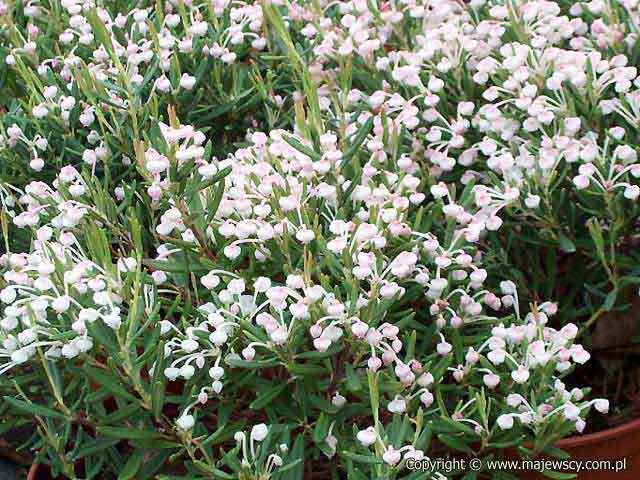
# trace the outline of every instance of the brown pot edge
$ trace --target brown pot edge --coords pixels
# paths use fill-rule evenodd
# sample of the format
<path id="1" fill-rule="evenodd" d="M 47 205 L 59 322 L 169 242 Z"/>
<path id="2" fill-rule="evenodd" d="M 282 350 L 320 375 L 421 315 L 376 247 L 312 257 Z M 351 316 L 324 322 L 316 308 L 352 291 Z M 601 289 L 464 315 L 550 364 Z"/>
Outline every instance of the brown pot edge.
<path id="1" fill-rule="evenodd" d="M 583 435 L 578 435 L 563 439 L 557 442 L 555 446 L 561 449 L 571 449 L 589 445 L 596 444 L 632 433 L 636 432 L 640 435 L 640 418 L 636 418 L 636 419 L 626 422 L 621 425 L 596 432 Z"/>
<path id="2" fill-rule="evenodd" d="M 30 468 L 28 472 L 27 479 L 25 480 L 37 480 L 38 471 L 40 467 L 40 463 L 34 463 Z"/>

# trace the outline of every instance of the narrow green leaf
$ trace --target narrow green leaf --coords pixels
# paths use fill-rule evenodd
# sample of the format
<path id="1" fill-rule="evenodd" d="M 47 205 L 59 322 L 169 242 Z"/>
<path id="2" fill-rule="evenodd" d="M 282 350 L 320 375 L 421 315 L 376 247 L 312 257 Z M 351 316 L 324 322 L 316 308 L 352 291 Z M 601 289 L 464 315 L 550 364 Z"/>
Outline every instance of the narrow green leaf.
<path id="1" fill-rule="evenodd" d="M 561 250 L 566 253 L 573 253 L 576 251 L 576 247 L 573 241 L 564 234 L 561 233 L 559 236 L 559 242 Z"/>
<path id="2" fill-rule="evenodd" d="M 16 409 L 28 414 L 48 417 L 62 420 L 66 419 L 65 415 L 58 411 L 44 406 L 16 399 L 8 396 L 3 396 L 4 400 Z"/>
<path id="3" fill-rule="evenodd" d="M 138 402 L 137 397 L 127 391 L 122 385 L 122 380 L 106 371 L 91 367 L 85 366 L 83 369 L 91 379 L 95 381 L 99 385 L 107 389 L 114 395 L 130 401 Z"/>
<path id="4" fill-rule="evenodd" d="M 86 443 L 76 453 L 73 458 L 75 460 L 100 452 L 119 443 L 121 441 L 118 439 L 110 439 L 100 438 Z"/>
<path id="5" fill-rule="evenodd" d="M 258 410 L 262 409 L 268 405 L 286 389 L 288 385 L 287 383 L 283 383 L 267 390 L 261 394 L 249 405 L 252 410 Z"/>
<path id="6" fill-rule="evenodd" d="M 128 440 L 151 440 L 163 438 L 163 437 L 158 431 L 152 430 L 147 430 L 135 428 L 113 427 L 102 426 L 97 428 L 98 433 L 108 437 L 117 438 Z"/>

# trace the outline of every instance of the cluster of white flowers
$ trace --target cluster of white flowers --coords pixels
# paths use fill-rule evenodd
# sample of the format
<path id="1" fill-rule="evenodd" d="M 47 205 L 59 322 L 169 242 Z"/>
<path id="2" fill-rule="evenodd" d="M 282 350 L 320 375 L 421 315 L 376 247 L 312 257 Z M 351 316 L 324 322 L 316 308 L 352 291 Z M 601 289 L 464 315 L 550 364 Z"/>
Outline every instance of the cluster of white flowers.
<path id="1" fill-rule="evenodd" d="M 240 447 L 242 454 L 242 468 L 255 472 L 260 476 L 269 476 L 274 470 L 283 465 L 283 460 L 279 453 L 272 453 L 267 456 L 261 455 L 257 445 L 265 441 L 269 433 L 269 428 L 264 424 L 259 424 L 253 426 L 248 435 L 242 431 L 237 432 L 233 437 Z M 288 450 L 288 446 L 283 443 L 278 446 L 279 452 L 285 454 Z M 259 458 L 264 458 L 264 465 L 259 463 Z"/>
<path id="2" fill-rule="evenodd" d="M 117 331 L 122 323 L 121 305 L 123 300 L 120 292 L 123 284 L 122 275 L 136 267 L 134 258 L 123 258 L 109 268 L 104 268 L 93 261 L 83 251 L 72 233 L 62 233 L 58 239 L 52 238 L 53 231 L 49 226 L 39 228 L 34 249 L 28 254 L 5 254 L 0 259 L 3 271 L 3 278 L 7 286 L 0 291 L 0 300 L 4 305 L 3 316 L 0 322 L 1 356 L 7 358 L 0 369 L 2 373 L 27 362 L 40 351 L 46 359 L 73 358 L 93 348 L 93 338 L 89 331 L 91 324 L 99 320 L 112 329 Z"/>
<path id="3" fill-rule="evenodd" d="M 609 403 L 606 399 L 585 400 L 583 390 L 578 388 L 567 391 L 563 382 L 557 376 L 547 388 L 531 388 L 531 381 L 549 380 L 554 378 L 553 372 L 561 373 L 571 368 L 572 364 L 584 364 L 591 356 L 581 345 L 573 343 L 577 333 L 577 326 L 568 323 L 559 331 L 547 326 L 548 318 L 557 312 L 555 303 L 545 302 L 521 320 L 517 307 L 513 323 L 506 326 L 501 323 L 491 329 L 491 336 L 480 345 L 469 347 L 464 357 L 465 363 L 448 369 L 456 383 L 471 386 L 484 385 L 494 398 L 504 400 L 508 413 L 500 414 L 489 423 L 486 415 L 471 408 L 478 400 L 475 396 L 458 405 L 451 415 L 453 420 L 470 425 L 480 438 L 488 438 L 495 429 L 507 430 L 514 427 L 514 420 L 518 419 L 522 425 L 534 431 L 541 431 L 555 421 L 554 414 L 563 414 L 567 422 L 574 422 L 576 430 L 580 432 L 585 428 L 584 414 L 593 404 L 599 412 L 608 413 Z M 398 394 L 387 404 L 387 410 L 394 414 L 408 414 L 412 405 L 428 409 L 434 402 L 434 396 L 429 389 L 434 383 L 445 381 L 444 377 L 435 378 L 429 371 L 417 362 L 404 367 L 404 374 L 419 375 L 414 389 L 406 394 Z M 371 426 L 358 432 L 357 438 L 363 446 L 368 447 L 380 443 L 384 452 L 382 459 L 391 466 L 409 458 L 424 459 L 424 452 L 409 444 L 397 449 L 384 441 L 375 427 Z M 512 282 L 503 282 L 504 303 L 517 302 L 517 295 Z M 396 367 L 397 375 L 402 367 Z"/>

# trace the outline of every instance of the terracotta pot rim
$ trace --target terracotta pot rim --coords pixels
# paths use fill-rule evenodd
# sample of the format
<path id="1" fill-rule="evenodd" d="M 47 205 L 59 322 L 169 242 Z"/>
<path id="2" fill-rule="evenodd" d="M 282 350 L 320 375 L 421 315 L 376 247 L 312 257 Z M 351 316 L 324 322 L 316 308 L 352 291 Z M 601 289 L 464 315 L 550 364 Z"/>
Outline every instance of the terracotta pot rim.
<path id="1" fill-rule="evenodd" d="M 603 430 L 598 432 L 582 435 L 573 436 L 559 441 L 556 445 L 558 448 L 565 449 L 579 447 L 596 443 L 600 443 L 604 441 L 613 439 L 635 431 L 640 431 L 640 418 L 636 418 L 621 425 Z"/>
<path id="2" fill-rule="evenodd" d="M 34 463 L 30 468 L 27 475 L 27 480 L 36 480 L 38 471 L 40 464 L 36 463 Z"/>

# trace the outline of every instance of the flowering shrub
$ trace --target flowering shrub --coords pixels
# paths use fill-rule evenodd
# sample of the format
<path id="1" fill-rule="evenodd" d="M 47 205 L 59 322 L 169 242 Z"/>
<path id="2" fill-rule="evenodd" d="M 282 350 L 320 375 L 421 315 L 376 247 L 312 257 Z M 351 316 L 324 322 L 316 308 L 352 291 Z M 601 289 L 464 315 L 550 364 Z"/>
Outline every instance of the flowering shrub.
<path id="1" fill-rule="evenodd" d="M 548 1 L 451 0 L 272 2 L 173 0 L 148 2 L 38 1 L 0 1 L 1 40 L 0 189 L 2 235 L 0 341 L 1 433 L 26 425 L 34 435 L 25 443 L 41 462 L 69 478 L 323 478 L 424 478 L 405 467 L 410 458 L 553 454 L 556 440 L 583 431 L 589 411 L 608 412 L 609 400 L 592 396 L 572 373 L 590 359 L 591 329 L 610 312 L 625 312 L 637 294 L 638 255 L 635 248 L 640 174 L 637 145 L 640 121 L 639 4 L 636 0 Z"/>

